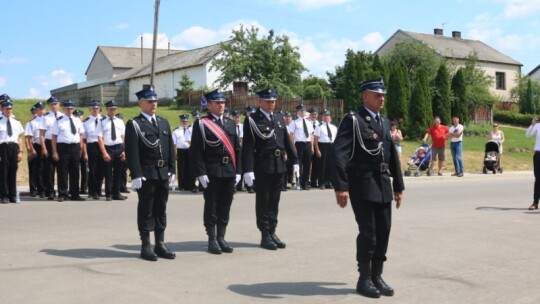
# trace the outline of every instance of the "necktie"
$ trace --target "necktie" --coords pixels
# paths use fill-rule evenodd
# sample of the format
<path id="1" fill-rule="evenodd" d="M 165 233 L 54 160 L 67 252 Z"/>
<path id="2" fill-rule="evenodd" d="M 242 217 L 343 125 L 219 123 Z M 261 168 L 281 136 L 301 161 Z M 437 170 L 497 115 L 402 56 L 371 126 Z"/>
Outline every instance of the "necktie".
<path id="1" fill-rule="evenodd" d="M 57 112 L 54 112 L 55 118 L 57 118 Z"/>
<path id="2" fill-rule="evenodd" d="M 272 113 L 270 113 L 270 120 L 273 124 L 274 122 L 274 117 Z"/>
<path id="3" fill-rule="evenodd" d="M 72 117 L 69 117 L 71 129 L 71 133 L 74 135 L 75 135 L 77 131 L 76 130 L 75 124 L 74 123 Z"/>
<path id="4" fill-rule="evenodd" d="M 309 134 L 307 126 L 306 121 L 305 119 L 301 119 L 303 120 L 303 125 L 304 133 L 306 137 L 307 140 L 309 138 Z"/>
<path id="5" fill-rule="evenodd" d="M 98 119 L 96 116 L 95 121 L 95 125 L 96 127 L 98 123 Z"/>
<path id="6" fill-rule="evenodd" d="M 313 121 L 313 129 L 317 128 L 316 127 L 316 121 Z"/>
<path id="7" fill-rule="evenodd" d="M 114 118 L 110 118 L 111 124 L 111 140 L 114 141 L 116 140 L 116 131 L 114 122 Z"/>
<path id="8" fill-rule="evenodd" d="M 153 116 L 151 119 L 153 126 L 157 128 L 157 124 L 155 119 Z"/>
<path id="9" fill-rule="evenodd" d="M 183 129 L 183 133 L 185 137 L 186 130 L 185 126 Z"/>
<path id="10" fill-rule="evenodd" d="M 13 134 L 11 123 L 9 117 L 7 120 L 7 133 L 10 138 Z"/>
<path id="11" fill-rule="evenodd" d="M 329 127 L 329 125 L 327 122 L 326 126 L 329 139 L 332 140 L 332 133 Z"/>
<path id="12" fill-rule="evenodd" d="M 377 113 L 375 117 L 376 118 L 376 122 L 380 125 L 378 126 L 381 126 L 381 119 L 379 114 Z"/>

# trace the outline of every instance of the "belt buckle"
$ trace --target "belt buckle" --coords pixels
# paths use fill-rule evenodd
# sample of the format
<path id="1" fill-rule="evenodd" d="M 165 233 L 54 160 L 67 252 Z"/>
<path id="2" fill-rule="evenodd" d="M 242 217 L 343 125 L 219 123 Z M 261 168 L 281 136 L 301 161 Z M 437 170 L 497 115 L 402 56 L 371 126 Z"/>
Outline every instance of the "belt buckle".
<path id="1" fill-rule="evenodd" d="M 274 155 L 274 156 L 279 157 L 277 156 L 281 156 L 281 150 L 277 149 L 276 148 Z"/>
<path id="2" fill-rule="evenodd" d="M 161 159 L 157 161 L 157 167 L 163 167 L 164 165 L 164 161 L 165 160 Z"/>
<path id="3" fill-rule="evenodd" d="M 387 172 L 388 170 L 388 164 L 386 163 L 381 163 L 380 166 L 380 172 L 383 173 Z"/>
<path id="4" fill-rule="evenodd" d="M 222 163 L 225 164 L 229 163 L 230 162 L 230 158 L 228 156 L 224 156 L 222 160 Z"/>

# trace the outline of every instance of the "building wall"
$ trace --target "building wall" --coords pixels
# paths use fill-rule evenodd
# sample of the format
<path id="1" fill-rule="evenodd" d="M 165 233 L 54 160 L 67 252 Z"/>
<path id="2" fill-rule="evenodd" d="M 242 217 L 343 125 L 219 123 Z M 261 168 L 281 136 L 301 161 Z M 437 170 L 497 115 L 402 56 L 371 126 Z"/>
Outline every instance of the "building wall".
<path id="1" fill-rule="evenodd" d="M 540 69 L 537 69 L 535 72 L 530 75 L 531 79 L 538 81 L 540 81 Z"/>
<path id="2" fill-rule="evenodd" d="M 511 99 L 511 90 L 517 86 L 521 72 L 521 67 L 507 64 L 493 63 L 477 62 L 477 67 L 484 69 L 487 76 L 493 77 L 494 82 L 490 88 L 491 93 L 498 97 L 502 101 L 515 101 Z M 505 83 L 506 85 L 504 90 L 496 88 L 496 80 L 495 82 L 496 73 L 505 73 Z"/>
<path id="3" fill-rule="evenodd" d="M 91 80 L 103 78 L 110 78 L 113 74 L 113 69 L 109 62 L 100 50 L 98 49 L 88 69 L 86 76 L 87 76 L 86 81 Z"/>

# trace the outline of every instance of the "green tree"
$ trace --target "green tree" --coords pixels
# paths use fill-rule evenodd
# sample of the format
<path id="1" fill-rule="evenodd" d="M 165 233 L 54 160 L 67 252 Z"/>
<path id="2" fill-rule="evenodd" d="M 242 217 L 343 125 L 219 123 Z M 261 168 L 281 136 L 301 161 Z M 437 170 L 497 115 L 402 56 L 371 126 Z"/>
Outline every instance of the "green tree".
<path id="1" fill-rule="evenodd" d="M 536 105 L 533 99 L 533 95 L 531 79 L 529 77 L 527 84 L 527 86 L 525 98 L 526 109 L 525 114 L 532 114 L 536 113 Z"/>
<path id="2" fill-rule="evenodd" d="M 387 115 L 390 119 L 398 121 L 402 129 L 405 129 L 408 124 L 409 102 L 411 94 L 409 86 L 410 84 L 404 63 L 400 58 L 392 67 L 390 71 L 386 86 L 387 86 L 386 106 L 387 110 Z"/>
<path id="3" fill-rule="evenodd" d="M 386 61 L 381 59 L 378 55 L 379 54 L 375 54 L 374 56 L 373 54 L 373 60 L 372 69 L 373 71 L 371 77 L 368 78 L 373 78 L 381 76 L 384 80 L 386 82 L 389 80 L 390 70 Z"/>
<path id="4" fill-rule="evenodd" d="M 463 72 L 463 69 L 459 68 L 456 73 L 452 79 L 451 88 L 453 96 L 452 98 L 451 115 L 457 115 L 463 123 L 468 123 L 469 119 L 468 111 L 467 94 L 467 88 Z"/>
<path id="5" fill-rule="evenodd" d="M 302 80 L 303 86 L 303 99 L 326 99 L 331 97 L 332 93 L 329 86 L 327 81 L 325 79 L 311 75 L 306 78 Z"/>
<path id="6" fill-rule="evenodd" d="M 518 81 L 518 85 L 512 89 L 512 98 L 518 101 L 519 105 L 519 110 L 521 114 L 527 113 L 526 110 L 529 106 L 527 104 L 527 92 L 530 82 L 531 93 L 532 97 L 532 101 L 537 113 L 540 108 L 540 82 L 530 78 L 530 76 L 521 77 Z"/>
<path id="7" fill-rule="evenodd" d="M 411 97 L 410 106 L 409 134 L 412 139 L 417 139 L 421 138 L 429 127 L 433 119 L 433 114 L 431 104 L 430 88 L 427 74 L 424 68 L 421 67 L 417 70 Z"/>
<path id="8" fill-rule="evenodd" d="M 327 74 L 328 82 L 333 98 L 344 99 L 344 95 L 343 94 L 345 90 L 344 89 L 344 70 L 342 66 L 336 66 L 335 68 L 335 72 L 333 73 L 327 71 L 326 74 Z"/>
<path id="9" fill-rule="evenodd" d="M 186 103 L 186 100 L 184 100 L 186 93 L 191 93 L 194 89 L 193 84 L 194 86 L 194 81 L 192 81 L 186 73 L 183 73 L 181 80 L 179 82 L 179 88 L 175 88 L 176 94 L 175 98 L 174 98 L 177 105 L 178 106 L 179 106 L 184 103 Z"/>
<path id="10" fill-rule="evenodd" d="M 306 69 L 300 61 L 300 54 L 297 47 L 293 47 L 286 35 L 275 35 L 273 30 L 269 31 L 268 35 L 258 38 L 259 29 L 254 27 L 246 30 L 242 25 L 239 30 L 233 30 L 231 41 L 221 43 L 222 56 L 217 58 L 212 62 L 211 69 L 219 70 L 222 74 L 216 81 L 220 87 L 225 87 L 236 81 L 248 82 L 252 85 L 251 89 L 255 91 L 269 87 L 274 87 L 284 98 L 302 95 L 302 84 L 301 75 Z"/>
<path id="11" fill-rule="evenodd" d="M 409 79 L 416 79 L 415 77 L 416 71 L 420 68 L 424 69 L 429 80 L 434 78 L 440 64 L 441 58 L 433 49 L 418 41 L 412 40 L 407 40 L 397 44 L 384 58 L 387 62 L 394 63 L 399 59 L 403 60 L 409 75 Z"/>
<path id="12" fill-rule="evenodd" d="M 477 67 L 477 63 L 478 57 L 476 53 L 470 53 L 463 68 L 464 78 L 467 85 L 467 97 L 468 105 L 472 107 L 476 113 L 477 108 L 482 105 L 492 106 L 497 100 L 492 94 L 489 89 L 494 83 L 494 78 L 485 74 L 485 70 Z"/>
<path id="13" fill-rule="evenodd" d="M 440 66 L 435 77 L 432 98 L 432 105 L 433 115 L 440 117 L 443 124 L 450 125 L 451 121 L 451 97 L 450 78 L 447 67 L 445 62 L 441 62 Z"/>

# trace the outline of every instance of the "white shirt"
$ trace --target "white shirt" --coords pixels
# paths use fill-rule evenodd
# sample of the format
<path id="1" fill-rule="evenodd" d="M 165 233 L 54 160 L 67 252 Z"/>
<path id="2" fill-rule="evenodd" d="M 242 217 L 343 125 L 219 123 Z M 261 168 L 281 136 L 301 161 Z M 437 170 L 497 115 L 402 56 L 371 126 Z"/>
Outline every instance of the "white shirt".
<path id="1" fill-rule="evenodd" d="M 186 127 L 180 126 L 174 130 L 172 135 L 173 141 L 176 146 L 177 149 L 187 149 L 191 146 L 190 145 L 189 141 L 191 140 L 191 131 L 189 131 L 189 126 Z"/>
<path id="2" fill-rule="evenodd" d="M 309 124 L 310 122 L 313 128 L 313 131 L 312 135 L 315 131 L 315 130 L 320 124 L 318 120 L 315 120 L 307 119 L 307 121 Z"/>
<path id="3" fill-rule="evenodd" d="M 45 138 L 50 140 L 52 137 L 52 129 L 55 124 L 57 120 L 57 119 L 65 115 L 61 114 L 63 113 L 57 112 L 57 117 L 52 111 L 44 115 L 39 128 L 41 130 L 46 130 L 45 134 Z"/>
<path id="4" fill-rule="evenodd" d="M 456 132 L 456 131 L 461 130 L 462 133 L 461 134 L 459 137 L 453 137 L 451 138 L 451 142 L 461 142 L 463 138 L 463 132 L 464 128 L 463 125 L 459 124 L 456 126 L 452 125 L 449 129 L 449 132 L 450 134 Z"/>
<path id="5" fill-rule="evenodd" d="M 235 125 L 237 135 L 239 138 L 243 138 L 243 124 L 241 123 L 237 124 L 236 123 L 236 127 Z"/>
<path id="6" fill-rule="evenodd" d="M 293 133 L 295 142 L 306 142 L 311 141 L 312 135 L 314 131 L 312 122 L 304 118 L 300 117 L 292 121 L 288 128 L 290 133 Z M 306 138 L 303 125 L 303 121 L 307 122 L 306 123 L 308 133 L 308 137 Z"/>
<path id="7" fill-rule="evenodd" d="M 95 116 L 90 115 L 83 123 L 83 124 L 85 131 L 84 137 L 85 137 L 87 143 L 93 143 L 98 142 L 98 128 L 99 122 L 102 118 L 102 116 L 101 115 Z"/>
<path id="8" fill-rule="evenodd" d="M 314 134 L 318 139 L 318 142 L 323 143 L 333 143 L 335 139 L 337 132 L 337 128 L 334 124 L 328 123 L 323 122 L 315 129 Z M 332 135 L 331 139 L 328 135 L 328 131 L 327 124 L 330 129 Z"/>
<path id="9" fill-rule="evenodd" d="M 526 132 L 526 136 L 529 137 L 533 137 L 531 136 L 536 135 L 536 139 L 534 149 L 536 151 L 540 151 L 540 123 L 536 123 L 534 126 L 530 125 Z"/>
<path id="10" fill-rule="evenodd" d="M 61 143 L 72 144 L 80 143 L 81 135 L 84 134 L 84 128 L 81 121 L 77 117 L 71 116 L 74 126 L 75 124 L 75 134 L 72 134 L 71 129 L 71 125 L 69 117 L 65 115 L 58 119 L 51 130 L 52 135 L 57 135 L 57 143 Z"/>
<path id="11" fill-rule="evenodd" d="M 123 143 L 123 138 L 125 134 L 125 126 L 123 120 L 113 116 L 112 120 L 114 121 L 115 132 L 116 134 L 116 139 L 112 141 L 111 135 L 112 137 L 112 129 L 111 117 L 107 116 L 101 120 L 98 124 L 97 129 L 98 136 L 102 138 L 105 146 L 111 146 Z"/>
<path id="12" fill-rule="evenodd" d="M 147 114 L 143 112 L 141 112 L 142 115 L 151 123 L 152 123 L 152 119 L 154 120 L 157 125 L 157 119 L 155 115 L 156 114 L 152 115 L 153 116 Z"/>
<path id="13" fill-rule="evenodd" d="M 19 139 L 19 136 L 24 133 L 24 130 L 22 124 L 11 116 L 9 119 L 11 125 L 12 131 L 12 135 L 8 137 L 7 130 L 7 125 L 8 119 L 6 116 L 2 116 L 0 120 L 0 143 L 18 143 Z"/>
<path id="14" fill-rule="evenodd" d="M 36 116 L 36 117 L 32 119 L 26 124 L 25 129 L 25 136 L 31 136 L 32 138 L 32 143 L 41 145 L 40 140 L 40 132 L 39 127 L 43 118 L 43 116 Z"/>

